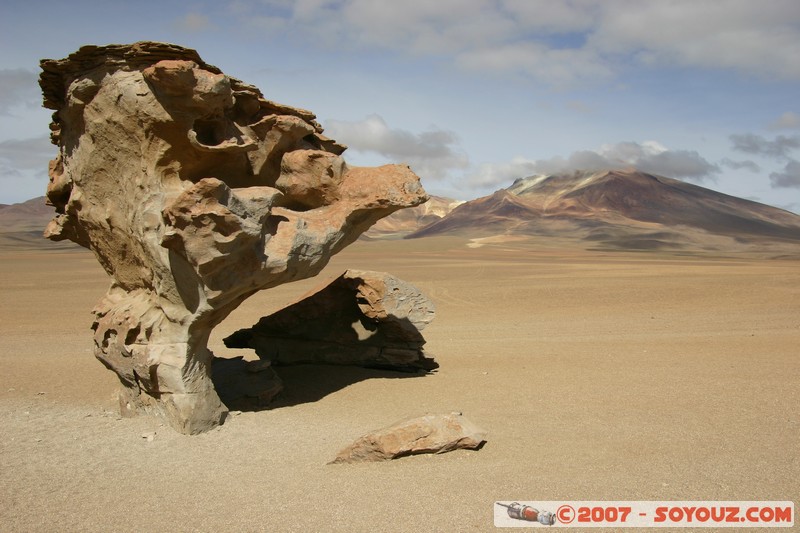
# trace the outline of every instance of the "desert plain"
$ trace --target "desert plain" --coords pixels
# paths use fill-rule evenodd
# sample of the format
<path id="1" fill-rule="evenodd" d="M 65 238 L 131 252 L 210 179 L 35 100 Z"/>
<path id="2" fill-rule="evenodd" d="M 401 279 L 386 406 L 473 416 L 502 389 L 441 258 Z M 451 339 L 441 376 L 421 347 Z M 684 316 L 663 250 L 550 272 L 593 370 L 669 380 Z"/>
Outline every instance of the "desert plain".
<path id="1" fill-rule="evenodd" d="M 438 316 L 424 332 L 427 352 L 442 366 L 434 373 L 422 376 L 367 369 L 306 365 L 278 369 L 287 389 L 268 409 L 232 415 L 220 428 L 197 436 L 180 435 L 156 417 L 120 418 L 115 397 L 117 378 L 92 356 L 91 309 L 107 288 L 107 277 L 91 253 L 75 248 L 22 247 L 6 243 L 0 251 L 0 503 L 0 531 L 492 531 L 495 500 L 798 500 L 800 487 L 800 261 L 733 254 L 696 255 L 590 250 L 537 238 L 470 240 L 458 237 L 435 237 L 413 240 L 359 241 L 335 257 L 320 276 L 258 293 L 215 329 L 209 345 L 218 357 L 256 356 L 224 347 L 222 339 L 350 268 L 385 271 L 419 286 L 435 303 Z M 458 410 L 489 433 L 482 450 L 413 456 L 383 463 L 328 465 L 339 450 L 361 435 L 409 416 Z"/>

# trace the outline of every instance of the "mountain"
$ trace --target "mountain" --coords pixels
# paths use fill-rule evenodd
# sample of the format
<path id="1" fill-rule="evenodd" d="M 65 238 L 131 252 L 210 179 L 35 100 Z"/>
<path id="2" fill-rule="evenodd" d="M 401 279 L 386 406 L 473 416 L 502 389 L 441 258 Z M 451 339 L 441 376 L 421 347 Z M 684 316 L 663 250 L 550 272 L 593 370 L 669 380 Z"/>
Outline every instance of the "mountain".
<path id="1" fill-rule="evenodd" d="M 417 230 L 440 220 L 463 202 L 439 196 L 431 196 L 429 200 L 422 205 L 412 208 L 402 209 L 380 220 L 361 237 L 365 240 L 400 238 Z"/>
<path id="2" fill-rule="evenodd" d="M 0 204 L 0 215 L 3 221 L 10 221 L 13 219 L 26 220 L 26 223 L 32 219 L 45 217 L 46 219 L 52 218 L 54 211 L 51 206 L 46 205 L 46 198 L 42 196 L 21 203 L 11 204 Z"/>
<path id="3" fill-rule="evenodd" d="M 464 203 L 443 218 L 407 236 L 413 238 L 447 234 L 477 237 L 492 235 L 521 235 L 558 237 L 590 243 L 594 247 L 618 249 L 671 249 L 734 250 L 769 245 L 794 246 L 800 253 L 800 216 L 774 207 L 731 196 L 678 180 L 631 170 L 591 172 L 521 178 L 508 187 L 488 196 Z"/>
<path id="4" fill-rule="evenodd" d="M 38 197 L 22 203 L 8 205 L 0 203 L 0 249 L 30 249 L 34 248 L 59 249 L 69 249 L 78 246 L 68 242 L 56 243 L 44 239 L 43 234 L 44 229 L 55 214 L 54 208 L 45 204 L 45 197 Z"/>

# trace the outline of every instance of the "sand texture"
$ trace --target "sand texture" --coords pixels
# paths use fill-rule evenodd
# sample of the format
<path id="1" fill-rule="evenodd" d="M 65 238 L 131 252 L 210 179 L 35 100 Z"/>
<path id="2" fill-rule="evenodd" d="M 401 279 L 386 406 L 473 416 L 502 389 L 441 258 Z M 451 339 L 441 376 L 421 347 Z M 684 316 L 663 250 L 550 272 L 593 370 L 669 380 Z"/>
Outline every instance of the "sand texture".
<path id="1" fill-rule="evenodd" d="M 441 365 L 436 373 L 421 377 L 375 370 L 321 366 L 279 368 L 286 390 L 270 410 L 235 414 L 220 428 L 198 436 L 183 436 L 155 418 L 120 419 L 115 404 L 116 377 L 92 357 L 91 310 L 109 283 L 93 256 L 83 251 L 0 251 L 0 352 L 0 529 L 4 531 L 491 531 L 494 500 L 799 500 L 800 484 L 800 262 L 743 256 L 718 257 L 568 250 L 541 242 L 489 240 L 469 248 L 467 239 L 433 238 L 407 241 L 358 242 L 334 258 L 320 276 L 261 293 L 248 300 L 213 331 L 209 346 L 218 356 L 235 357 L 243 352 L 226 348 L 221 340 L 348 268 L 386 271 L 419 287 L 437 306 L 437 319 L 425 329 L 426 352 Z M 488 432 L 488 442 L 481 450 L 409 457 L 386 463 L 328 465 L 337 452 L 362 434 L 412 416 L 459 411 Z"/>

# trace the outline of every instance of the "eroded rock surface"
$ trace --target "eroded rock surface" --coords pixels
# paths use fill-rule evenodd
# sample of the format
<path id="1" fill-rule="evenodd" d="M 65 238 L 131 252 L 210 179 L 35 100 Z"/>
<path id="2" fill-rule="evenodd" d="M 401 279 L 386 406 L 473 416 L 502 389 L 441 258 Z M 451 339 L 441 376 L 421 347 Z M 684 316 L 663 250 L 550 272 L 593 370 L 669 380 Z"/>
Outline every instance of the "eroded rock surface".
<path id="1" fill-rule="evenodd" d="M 443 453 L 459 449 L 479 449 L 486 441 L 487 433 L 466 418 L 461 413 L 456 412 L 448 414 L 428 414 L 421 417 L 405 420 L 367 434 L 357 439 L 354 443 L 340 451 L 331 463 L 346 463 L 384 461 L 415 454 L 432 453 Z"/>
<path id="2" fill-rule="evenodd" d="M 416 176 L 407 166 L 391 165 L 375 168 L 350 168 L 341 157 L 345 147 L 324 136 L 312 113 L 266 100 L 260 91 L 203 62 L 196 51 L 165 43 L 143 42 L 130 45 L 86 46 L 62 60 L 42 60 L 40 81 L 45 107 L 55 110 L 50 131 L 59 153 L 51 163 L 47 196 L 57 213 L 45 232 L 51 240 L 69 239 L 92 250 L 111 278 L 111 286 L 94 310 L 95 356 L 118 375 L 125 392 L 121 396 L 122 411 L 152 411 L 163 415 L 182 433 L 198 433 L 220 423 L 225 411 L 210 378 L 212 355 L 206 346 L 210 331 L 246 298 L 262 289 L 316 275 L 336 252 L 355 240 L 377 220 L 401 208 L 418 205 L 428 199 Z"/>
<path id="3" fill-rule="evenodd" d="M 318 363 L 352 365 L 408 371 L 429 370 L 439 367 L 432 359 L 425 357 L 423 349 L 425 342 L 421 332 L 435 317 L 435 306 L 414 285 L 382 272 L 348 270 L 329 284 L 314 290 L 296 302 L 262 319 L 251 328 L 240 330 L 225 339 L 226 346 L 233 348 L 253 348 L 261 359 L 279 364 Z"/>

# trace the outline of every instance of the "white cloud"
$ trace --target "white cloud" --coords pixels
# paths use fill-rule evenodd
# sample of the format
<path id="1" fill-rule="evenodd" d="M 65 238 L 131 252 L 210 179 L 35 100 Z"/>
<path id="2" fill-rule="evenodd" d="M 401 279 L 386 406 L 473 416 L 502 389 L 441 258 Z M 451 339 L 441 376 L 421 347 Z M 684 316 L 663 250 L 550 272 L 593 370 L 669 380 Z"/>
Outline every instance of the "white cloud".
<path id="1" fill-rule="evenodd" d="M 791 129 L 800 128 L 800 115 L 790 111 L 784 113 L 777 119 L 768 126 L 770 130 Z"/>
<path id="2" fill-rule="evenodd" d="M 739 161 L 728 158 L 723 158 L 720 162 L 720 164 L 727 167 L 735 170 L 739 170 L 744 169 L 754 173 L 757 173 L 761 171 L 761 167 L 756 163 L 750 160 L 743 160 Z"/>
<path id="3" fill-rule="evenodd" d="M 537 161 L 527 159 L 520 157 L 515 157 L 510 162 L 502 163 L 485 163 L 479 166 L 476 171 L 469 176 L 467 183 L 470 187 L 509 186 L 516 178 L 525 177 L 539 173 L 545 173 L 538 170 Z"/>
<path id="4" fill-rule="evenodd" d="M 57 148 L 50 143 L 47 136 L 26 139 L 13 139 L 0 142 L 0 183 L 8 180 L 3 187 L 3 203 L 12 203 L 24 201 L 34 197 L 41 196 L 45 193 L 48 174 L 48 162 L 57 154 Z"/>
<path id="5" fill-rule="evenodd" d="M 28 139 L 12 139 L 0 142 L 0 165 L 3 169 L 3 174 L 7 176 L 20 176 L 19 170 L 40 170 L 46 177 L 48 168 L 48 162 L 57 154 L 57 148 L 51 144 L 47 135 Z"/>
<path id="6" fill-rule="evenodd" d="M 514 179 L 535 174 L 552 174 L 572 172 L 576 170 L 605 170 L 634 168 L 644 172 L 675 178 L 702 181 L 713 178 L 720 168 L 707 161 L 695 151 L 668 149 L 656 141 L 626 142 L 604 145 L 596 150 L 582 150 L 574 152 L 565 158 L 560 156 L 547 159 L 535 160 L 516 158 L 507 163 L 481 165 L 468 179 L 468 183 L 473 186 L 505 186 L 511 183 Z"/>
<path id="7" fill-rule="evenodd" d="M 714 68 L 729 68 L 745 73 L 792 79 L 800 79 L 800 10 L 795 0 L 773 0 L 765 2 L 753 2 L 749 0 L 732 0 L 709 2 L 698 2 L 693 0 L 659 1 L 620 1 L 605 2 L 600 21 L 590 34 L 588 45 L 608 54 L 623 54 L 646 64 Z"/>
<path id="8" fill-rule="evenodd" d="M 418 133 L 414 133 L 401 129 L 391 129 L 381 116 L 373 114 L 360 121 L 328 120 L 325 124 L 326 134 L 349 146 L 352 150 L 380 154 L 392 162 L 409 164 L 415 172 L 425 179 L 441 179 L 447 177 L 452 169 L 465 168 L 468 164 L 468 157 L 460 151 L 458 138 L 453 132 L 434 128 Z"/>
<path id="9" fill-rule="evenodd" d="M 574 33 L 587 31 L 592 28 L 602 7 L 595 2 L 585 2 L 570 0 L 564 0 L 557 2 L 550 0 L 505 0 L 500 5 L 521 27 L 550 34 L 559 33 Z"/>
<path id="10" fill-rule="evenodd" d="M 476 71 L 513 72 L 539 80 L 545 80 L 548 84 L 558 87 L 569 86 L 585 82 L 592 83 L 597 81 L 610 79 L 613 75 L 613 69 L 592 50 L 582 48 L 574 49 L 553 49 L 544 44 L 531 42 L 516 42 L 493 47 L 487 47 L 463 52 L 456 57 L 456 64 L 464 69 Z"/>
<path id="11" fill-rule="evenodd" d="M 38 85 L 38 79 L 36 74 L 24 69 L 0 69 L 0 116 L 10 114 L 13 108 L 20 106 L 34 107 L 39 105 L 41 98 Z"/>
<path id="12" fill-rule="evenodd" d="M 729 69 L 745 74 L 800 80 L 800 8 L 795 0 L 772 0 L 765 2 L 742 0 L 699 2 L 695 0 L 656 1 L 630 0 L 411 0 L 301 0 L 294 2 L 267 0 L 239 15 L 249 23 L 266 23 L 270 29 L 301 40 L 343 47 L 377 48 L 444 58 L 463 68 L 513 73 L 557 85 L 609 78 L 630 62 L 650 65 Z"/>
<path id="13" fill-rule="evenodd" d="M 205 30 L 211 27 L 210 19 L 207 16 L 200 13 L 191 12 L 178 19 L 177 23 L 177 27 L 185 31 L 196 32 Z"/>
<path id="14" fill-rule="evenodd" d="M 21 172 L 15 168 L 5 165 L 0 159 L 0 178 L 17 179 L 24 177 Z"/>
<path id="15" fill-rule="evenodd" d="M 770 174 L 770 180 L 773 188 L 800 188 L 800 162 L 792 159 L 788 161 L 783 171 L 781 172 L 774 172 Z"/>
<path id="16" fill-rule="evenodd" d="M 514 21 L 498 9 L 492 2 L 453 0 L 407 0 L 403 1 L 345 0 L 340 13 L 344 24 L 357 42 L 367 45 L 433 55 L 453 54 L 477 46 L 483 46 L 501 41 L 514 30 Z"/>
<path id="17" fill-rule="evenodd" d="M 788 158 L 789 154 L 800 147 L 800 136 L 788 136 L 778 135 L 773 140 L 769 140 L 760 135 L 748 133 L 746 134 L 735 134 L 728 136 L 733 144 L 733 149 L 740 152 L 767 157 L 779 159 L 783 159 Z"/>

